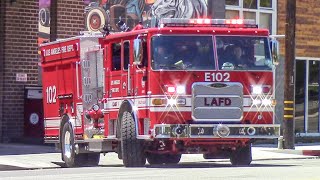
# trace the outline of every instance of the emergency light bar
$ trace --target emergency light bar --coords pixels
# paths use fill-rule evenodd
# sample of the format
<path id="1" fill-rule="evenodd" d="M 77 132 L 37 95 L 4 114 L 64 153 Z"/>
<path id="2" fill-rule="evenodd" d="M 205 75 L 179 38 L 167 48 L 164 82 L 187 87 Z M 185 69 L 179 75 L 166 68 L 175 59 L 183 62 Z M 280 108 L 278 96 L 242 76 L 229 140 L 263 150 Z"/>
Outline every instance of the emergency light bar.
<path id="1" fill-rule="evenodd" d="M 255 20 L 249 19 L 194 19 L 176 18 L 164 18 L 160 20 L 160 27 L 169 27 L 184 26 L 211 27 L 234 27 L 253 28 L 257 28 L 257 23 L 256 25 Z"/>

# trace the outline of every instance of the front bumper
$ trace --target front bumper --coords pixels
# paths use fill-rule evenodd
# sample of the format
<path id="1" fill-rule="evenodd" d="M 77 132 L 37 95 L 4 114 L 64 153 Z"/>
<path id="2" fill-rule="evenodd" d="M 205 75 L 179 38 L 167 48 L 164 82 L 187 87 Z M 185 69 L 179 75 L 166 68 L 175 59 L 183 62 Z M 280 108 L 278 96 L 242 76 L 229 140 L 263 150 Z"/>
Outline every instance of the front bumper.
<path id="1" fill-rule="evenodd" d="M 271 124 L 266 125 L 244 124 L 157 124 L 154 126 L 153 137 L 158 139 L 175 138 L 234 138 L 252 138 L 269 139 L 278 138 L 280 135 L 280 125 L 269 125 Z"/>

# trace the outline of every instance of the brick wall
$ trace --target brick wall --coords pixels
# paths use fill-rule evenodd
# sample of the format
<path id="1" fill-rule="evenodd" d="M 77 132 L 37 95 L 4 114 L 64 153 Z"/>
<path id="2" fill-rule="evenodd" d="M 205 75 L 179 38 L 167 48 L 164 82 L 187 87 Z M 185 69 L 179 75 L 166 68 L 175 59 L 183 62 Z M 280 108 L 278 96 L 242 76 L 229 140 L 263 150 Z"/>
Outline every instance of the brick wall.
<path id="1" fill-rule="evenodd" d="M 319 20 L 320 12 L 320 5 L 319 0 L 305 0 L 303 1 L 297 1 L 297 11 L 296 24 L 297 22 L 296 30 L 297 46 L 296 44 L 297 51 L 296 49 L 297 56 L 310 57 L 315 57 L 320 58 L 320 50 L 319 52 L 320 44 L 320 38 L 319 34 L 320 28 L 320 18 Z"/>
<path id="2" fill-rule="evenodd" d="M 38 69 L 38 20 L 39 0 L 17 0 L 12 5 L 9 0 L 1 0 L 0 5 L 0 79 L 0 141 L 7 142 L 14 138 L 19 138 L 23 137 L 24 129 L 24 86 L 31 86 L 39 84 Z M 80 31 L 84 31 L 84 7 L 83 0 L 52 0 L 53 6 L 51 16 L 52 40 L 72 37 L 78 35 Z M 25 73 L 29 76 L 27 82 L 16 82 L 16 73 Z"/>
<path id="3" fill-rule="evenodd" d="M 318 0 L 305 0 L 301 1 L 297 1 L 296 4 L 297 8 L 296 9 L 296 57 L 313 57 L 320 58 L 320 52 L 319 50 L 320 46 L 319 41 L 320 43 L 320 36 L 318 35 L 320 30 L 320 18 L 319 20 L 320 12 L 320 4 Z M 278 34 L 285 34 L 286 10 L 286 0 L 278 0 Z M 281 52 L 284 53 L 284 39 L 281 43 Z"/>
<path id="4" fill-rule="evenodd" d="M 3 115 L 2 110 L 3 94 L 3 89 L 2 91 L 3 85 L 3 67 L 4 53 L 3 48 L 4 50 L 4 21 L 5 3 L 2 1 L 0 1 L 0 140 L 1 142 L 2 132 L 2 120 Z"/>
<path id="5" fill-rule="evenodd" d="M 10 0 L 1 1 L 1 12 L 0 16 L 1 20 L 0 26 L 4 31 L 0 33 L 3 37 L 4 41 L 1 41 L 0 46 L 2 46 L 0 53 L 1 56 L 0 61 L 0 98 L 0 115 L 1 141 L 9 141 L 14 138 L 23 137 L 24 127 L 24 86 L 38 85 L 38 22 L 39 0 L 18 0 L 11 5 Z M 53 29 L 53 40 L 57 38 L 66 38 L 75 36 L 79 34 L 79 31 L 84 31 L 84 7 L 83 0 L 59 0 L 57 1 L 51 1 L 57 6 L 53 6 L 52 11 Z M 25 73 L 29 76 L 27 82 L 16 82 L 16 73 Z"/>
<path id="6" fill-rule="evenodd" d="M 0 11 L 5 13 L 3 22 L 4 24 L 4 56 L 2 66 L 4 71 L 3 75 L 2 102 L 1 104 L 2 112 L 1 120 L 2 124 L 2 135 L 1 139 L 5 142 L 11 139 L 23 136 L 24 128 L 24 86 L 29 85 L 38 85 L 38 48 L 37 44 L 38 30 L 38 0 L 18 0 L 12 5 L 9 0 L 4 2 L 6 7 L 5 11 Z M 16 73 L 26 73 L 28 76 L 27 82 L 16 82 Z"/>
<path id="7" fill-rule="evenodd" d="M 58 12 L 52 12 L 57 15 L 56 20 L 57 20 L 56 27 L 57 38 L 59 39 L 71 37 L 79 35 L 79 31 L 84 31 L 85 28 L 84 23 L 84 10 L 85 4 L 84 6 L 83 0 L 58 0 L 56 6 L 57 4 L 56 11 Z"/>
<path id="8" fill-rule="evenodd" d="M 286 14 L 286 0 L 280 0 L 278 1 L 277 16 L 277 26 L 278 24 L 277 30 L 277 34 L 280 35 L 285 35 L 285 30 Z M 285 42 L 285 39 L 283 38 L 284 39 L 280 39 L 280 47 L 281 53 L 284 57 Z"/>

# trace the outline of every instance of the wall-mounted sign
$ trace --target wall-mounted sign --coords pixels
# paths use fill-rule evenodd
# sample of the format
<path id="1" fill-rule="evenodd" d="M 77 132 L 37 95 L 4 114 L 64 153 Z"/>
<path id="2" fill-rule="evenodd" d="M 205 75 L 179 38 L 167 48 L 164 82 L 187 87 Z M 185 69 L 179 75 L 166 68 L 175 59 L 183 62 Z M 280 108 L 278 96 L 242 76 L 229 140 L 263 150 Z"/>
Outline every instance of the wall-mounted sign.
<path id="1" fill-rule="evenodd" d="M 39 117 L 37 113 L 32 113 L 29 118 L 30 123 L 34 125 L 36 125 L 39 121 Z"/>
<path id="2" fill-rule="evenodd" d="M 19 82 L 27 82 L 27 73 L 17 73 L 16 76 L 16 81 Z"/>

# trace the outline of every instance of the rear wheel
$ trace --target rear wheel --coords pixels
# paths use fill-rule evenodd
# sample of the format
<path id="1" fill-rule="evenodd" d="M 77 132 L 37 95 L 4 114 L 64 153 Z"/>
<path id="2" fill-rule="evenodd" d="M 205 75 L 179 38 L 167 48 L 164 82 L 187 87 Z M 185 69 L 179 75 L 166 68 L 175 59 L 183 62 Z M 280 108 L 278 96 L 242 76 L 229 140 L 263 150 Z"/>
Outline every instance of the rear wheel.
<path id="1" fill-rule="evenodd" d="M 69 123 L 65 123 L 62 130 L 61 144 L 62 146 L 62 156 L 65 163 L 67 167 L 71 167 L 88 166 L 97 166 L 99 163 L 100 157 L 100 153 L 88 153 L 76 154 L 75 151 L 74 135 L 73 132 L 71 125 Z"/>
<path id="2" fill-rule="evenodd" d="M 137 139 L 136 134 L 136 129 L 135 122 L 130 112 L 124 112 L 123 117 L 122 115 L 121 138 L 122 157 L 124 166 L 129 167 L 139 167 L 144 166 L 146 162 L 146 158 L 144 152 L 144 145 L 142 140 Z"/>
<path id="3" fill-rule="evenodd" d="M 161 158 L 159 154 L 148 154 L 147 156 L 147 160 L 150 165 L 156 165 L 163 164 L 164 162 L 162 158 Z"/>
<path id="4" fill-rule="evenodd" d="M 252 160 L 251 143 L 246 146 L 238 148 L 238 149 L 231 153 L 230 162 L 231 160 L 232 165 L 239 166 L 247 166 L 251 164 Z"/>
<path id="5" fill-rule="evenodd" d="M 178 164 L 180 162 L 181 158 L 181 154 L 166 154 L 164 158 L 165 160 L 165 164 Z"/>

